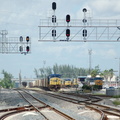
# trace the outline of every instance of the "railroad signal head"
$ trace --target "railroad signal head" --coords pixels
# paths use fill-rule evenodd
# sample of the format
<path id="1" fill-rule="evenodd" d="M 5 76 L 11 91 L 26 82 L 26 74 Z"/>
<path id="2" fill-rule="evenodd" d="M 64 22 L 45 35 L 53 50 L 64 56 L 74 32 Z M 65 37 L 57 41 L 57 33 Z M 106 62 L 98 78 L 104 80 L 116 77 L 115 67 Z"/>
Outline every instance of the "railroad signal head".
<path id="1" fill-rule="evenodd" d="M 20 53 L 21 52 L 23 51 L 23 47 L 21 45 L 19 48 Z"/>
<path id="2" fill-rule="evenodd" d="M 70 21 L 70 15 L 68 15 L 70 14 L 66 15 L 66 22 L 69 23 Z"/>
<path id="3" fill-rule="evenodd" d="M 26 49 L 27 52 L 31 51 L 30 50 L 29 46 L 27 46 Z"/>
<path id="4" fill-rule="evenodd" d="M 87 37 L 87 30 L 85 29 L 83 29 L 83 37 Z"/>
<path id="5" fill-rule="evenodd" d="M 87 23 L 87 19 L 83 19 L 82 21 L 83 23 Z"/>
<path id="6" fill-rule="evenodd" d="M 22 41 L 23 43 L 23 37 L 21 35 L 19 39 L 21 43 Z"/>
<path id="7" fill-rule="evenodd" d="M 54 30 L 56 29 L 52 30 L 52 36 L 55 37 L 56 35 L 56 30 Z"/>
<path id="8" fill-rule="evenodd" d="M 26 39 L 27 42 L 29 42 L 29 36 L 27 36 Z"/>
<path id="9" fill-rule="evenodd" d="M 52 9 L 55 10 L 56 10 L 56 3 L 54 1 L 52 4 Z"/>
<path id="10" fill-rule="evenodd" d="M 66 36 L 69 37 L 70 35 L 70 29 L 66 29 Z"/>
<path id="11" fill-rule="evenodd" d="M 55 23 L 56 21 L 56 16 L 54 15 L 52 15 L 52 22 Z"/>
<path id="12" fill-rule="evenodd" d="M 87 12 L 87 9 L 85 8 L 83 8 L 83 12 Z"/>

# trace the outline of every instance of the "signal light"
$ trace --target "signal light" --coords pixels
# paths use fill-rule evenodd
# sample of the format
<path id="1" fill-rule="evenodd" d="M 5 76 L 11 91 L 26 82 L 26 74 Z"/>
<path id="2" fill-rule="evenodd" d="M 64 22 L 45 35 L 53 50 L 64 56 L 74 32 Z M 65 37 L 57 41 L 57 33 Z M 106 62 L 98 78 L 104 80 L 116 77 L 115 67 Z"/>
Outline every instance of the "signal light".
<path id="1" fill-rule="evenodd" d="M 56 10 L 56 3 L 54 1 L 52 4 L 52 9 L 55 10 Z"/>
<path id="2" fill-rule="evenodd" d="M 84 7 L 83 12 L 87 12 L 87 9 L 85 8 Z"/>
<path id="3" fill-rule="evenodd" d="M 27 46 L 26 49 L 27 52 L 31 51 L 30 50 L 29 46 Z"/>
<path id="4" fill-rule="evenodd" d="M 27 36 L 26 39 L 27 42 L 29 42 L 29 36 Z"/>
<path id="5" fill-rule="evenodd" d="M 55 37 L 56 35 L 56 30 L 52 30 L 52 36 Z"/>
<path id="6" fill-rule="evenodd" d="M 88 21 L 85 19 L 83 19 L 82 22 L 85 23 Z"/>
<path id="7" fill-rule="evenodd" d="M 23 37 L 21 35 L 19 39 L 21 43 L 23 41 Z"/>
<path id="8" fill-rule="evenodd" d="M 56 21 L 56 16 L 54 14 L 52 17 L 52 22 L 55 23 Z"/>
<path id="9" fill-rule="evenodd" d="M 70 15 L 66 15 L 66 22 L 69 23 L 70 21 Z"/>
<path id="10" fill-rule="evenodd" d="M 66 36 L 69 37 L 70 35 L 70 29 L 66 29 Z"/>
<path id="11" fill-rule="evenodd" d="M 87 35 L 87 30 L 85 29 L 83 29 L 83 37 L 86 37 Z"/>
<path id="12" fill-rule="evenodd" d="M 21 45 L 19 48 L 20 53 L 21 52 L 23 51 L 23 47 Z"/>

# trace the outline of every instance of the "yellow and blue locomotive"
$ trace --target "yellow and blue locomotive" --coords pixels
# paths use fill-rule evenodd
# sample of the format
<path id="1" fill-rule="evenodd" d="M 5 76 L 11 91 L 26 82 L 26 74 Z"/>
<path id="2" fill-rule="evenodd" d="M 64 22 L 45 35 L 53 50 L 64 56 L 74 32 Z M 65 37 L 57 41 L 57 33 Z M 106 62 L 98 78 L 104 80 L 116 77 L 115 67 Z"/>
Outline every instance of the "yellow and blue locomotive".
<path id="1" fill-rule="evenodd" d="M 60 89 L 61 87 L 61 75 L 59 74 L 51 74 L 46 77 L 32 82 L 32 87 L 37 87 L 48 90 L 56 90 L 56 91 Z"/>

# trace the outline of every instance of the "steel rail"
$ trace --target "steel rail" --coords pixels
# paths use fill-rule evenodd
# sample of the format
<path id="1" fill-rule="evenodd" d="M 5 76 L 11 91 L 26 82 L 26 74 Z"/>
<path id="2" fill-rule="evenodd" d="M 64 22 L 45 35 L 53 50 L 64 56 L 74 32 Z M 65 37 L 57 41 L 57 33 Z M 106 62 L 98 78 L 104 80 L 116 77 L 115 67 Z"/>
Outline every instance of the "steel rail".
<path id="1" fill-rule="evenodd" d="M 75 104 L 80 104 L 80 101 L 79 101 L 75 99 L 62 96 L 49 93 L 45 93 L 45 94 L 53 97 L 61 99 L 61 100 L 65 100 L 65 101 L 74 103 Z M 100 110 L 96 108 L 94 108 L 90 106 L 86 105 L 86 107 L 93 109 L 99 113 L 101 114 L 101 116 L 100 120 L 107 120 L 107 118 L 103 111 Z M 83 100 L 82 102 L 84 102 Z M 67 98 L 68 99 L 66 99 L 66 98 Z M 73 101 L 71 101 L 71 100 L 72 100 Z M 43 93 L 43 94 L 44 94 L 44 93 Z"/>
<path id="2" fill-rule="evenodd" d="M 35 106 L 28 100 L 26 98 L 18 89 L 17 91 L 22 97 L 22 99 L 23 97 L 25 101 L 26 100 L 34 109 L 36 111 L 41 115 L 47 120 L 49 120 L 45 115 L 41 113 L 39 109 Z M 45 104 L 44 103 L 44 105 L 45 105 Z"/>
<path id="3" fill-rule="evenodd" d="M 73 94 L 69 93 L 61 93 L 63 94 L 75 96 L 79 97 L 78 96 L 83 98 L 87 98 L 89 102 L 89 100 L 92 102 L 97 102 L 102 100 L 103 99 L 97 96 L 91 95 L 83 95 L 75 94 L 71 93 Z M 87 101 L 87 100 L 86 99 L 86 101 Z"/>
<path id="4" fill-rule="evenodd" d="M 42 103 L 57 113 L 65 118 L 69 120 L 75 120 L 75 119 L 68 115 L 60 111 L 55 108 L 51 107 L 51 106 L 46 104 L 45 102 L 41 101 L 40 100 L 36 98 L 32 95 L 29 93 L 25 91 L 24 92 L 28 94 L 33 98 L 41 103 Z M 23 90 L 22 89 L 22 91 L 23 91 Z"/>
<path id="5" fill-rule="evenodd" d="M 25 106 L 23 107 L 11 108 L 0 110 L 0 113 L 5 112 L 18 110 L 21 110 L 32 107 L 30 106 Z"/>
<path id="6" fill-rule="evenodd" d="M 87 107 L 89 106 L 89 107 L 91 107 L 90 105 L 95 105 L 96 107 L 101 107 L 105 109 L 100 109 L 100 113 L 101 111 L 107 114 L 114 115 L 120 117 L 120 114 L 119 113 L 120 113 L 120 110 L 119 109 L 115 109 L 116 108 L 108 107 L 108 106 L 100 105 L 95 103 L 88 102 L 87 100 L 86 101 L 80 101 L 72 98 L 68 98 L 68 97 L 60 96 L 60 95 L 51 94 L 51 93 L 45 93 L 46 95 L 52 96 L 52 97 L 55 97 L 66 101 L 71 102 L 76 104 L 85 103 Z M 118 114 L 117 113 L 113 113 L 114 112 L 106 111 L 106 110 L 114 110 L 115 111 L 118 112 Z M 97 109 L 98 108 L 92 107 L 92 109 Z M 104 114 L 104 118 L 106 118 L 106 115 Z M 44 94 L 44 93 L 43 93 Z M 98 109 L 99 110 L 99 109 Z M 102 114 L 102 113 L 101 113 Z M 104 119 L 103 120 L 104 120 Z"/>
<path id="7" fill-rule="evenodd" d="M 11 109 L 9 113 L 5 114 L 0 117 L 0 120 L 3 120 L 8 117 L 15 114 L 27 111 L 33 111 L 35 109 L 33 108 L 20 107 L 22 108 L 18 109 L 20 108 L 15 108 Z M 44 106 L 42 107 L 38 107 L 38 109 L 43 109 L 47 107 Z M 2 112 L 7 112 L 6 109 L 2 111 L 1 109 Z M 14 110 L 15 110 L 15 111 L 14 112 Z M 12 111 L 12 112 L 11 113 L 11 111 Z"/>

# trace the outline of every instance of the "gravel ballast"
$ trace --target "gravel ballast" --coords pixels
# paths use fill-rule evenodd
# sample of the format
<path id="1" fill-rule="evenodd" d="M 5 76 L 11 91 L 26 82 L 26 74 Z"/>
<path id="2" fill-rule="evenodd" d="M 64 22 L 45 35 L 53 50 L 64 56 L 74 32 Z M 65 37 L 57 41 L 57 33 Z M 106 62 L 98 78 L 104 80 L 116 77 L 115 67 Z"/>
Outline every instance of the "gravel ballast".
<path id="1" fill-rule="evenodd" d="M 79 105 L 73 104 L 72 103 L 61 100 L 48 96 L 35 92 L 31 91 L 30 93 L 36 97 L 44 102 L 45 102 L 49 105 L 54 107 L 63 112 L 75 118 L 75 120 L 99 120 L 100 118 L 100 114 L 96 113 L 94 110 L 90 110 L 83 105 Z M 18 92 L 15 91 L 11 89 L 12 90 L 2 89 L 0 92 L 0 108 L 1 110 L 7 108 L 15 108 L 19 106 L 19 107 L 27 105 L 30 105 L 25 101 L 24 101 L 18 93 Z M 29 111 L 29 112 L 20 113 L 19 115 L 12 116 L 5 120 L 13 120 L 13 117 L 15 117 L 15 119 L 20 120 L 44 120 L 43 118 L 38 115 L 38 113 Z M 108 103 L 111 104 L 113 103 L 109 100 L 108 100 L 109 101 Z M 105 103 L 107 104 L 107 101 L 106 99 Z"/>

